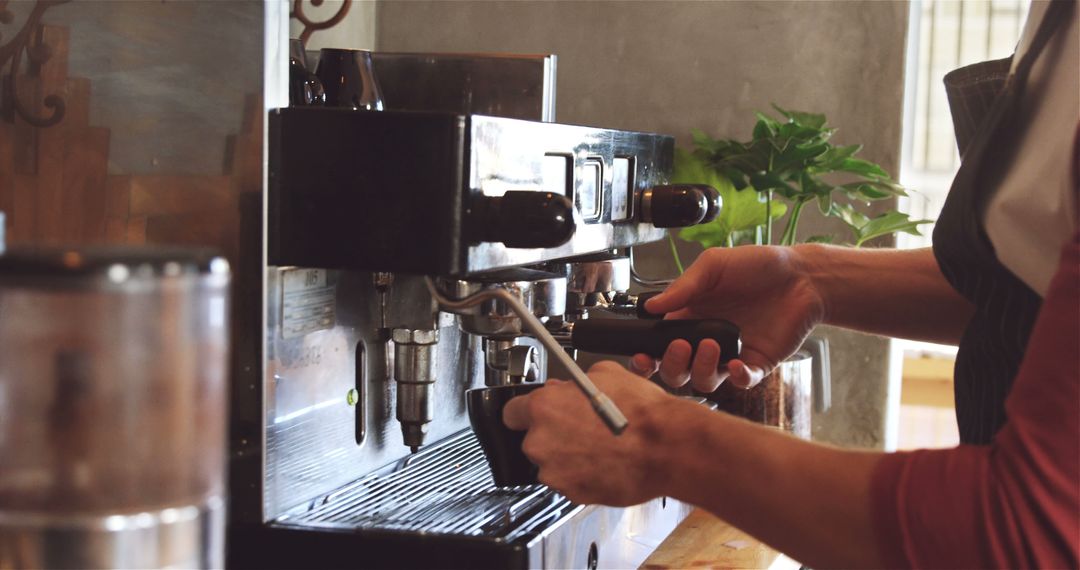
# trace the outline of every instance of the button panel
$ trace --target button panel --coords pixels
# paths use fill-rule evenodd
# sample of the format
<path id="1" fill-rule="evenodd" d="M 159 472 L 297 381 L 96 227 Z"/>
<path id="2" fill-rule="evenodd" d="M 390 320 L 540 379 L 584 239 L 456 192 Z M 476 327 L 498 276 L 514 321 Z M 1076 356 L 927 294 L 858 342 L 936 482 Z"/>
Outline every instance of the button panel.
<path id="1" fill-rule="evenodd" d="M 571 157 L 563 155 L 550 155 L 545 155 L 541 164 L 542 172 L 542 182 L 544 191 L 567 196 L 573 180 L 572 171 L 572 164 Z"/>
<path id="2" fill-rule="evenodd" d="M 583 163 L 581 180 L 575 198 L 576 205 L 584 220 L 591 221 L 600 218 L 603 191 L 602 164 L 601 159 L 589 158 Z"/>
<path id="3" fill-rule="evenodd" d="M 632 158 L 620 157 L 615 157 L 613 161 L 611 194 L 610 205 L 610 217 L 612 222 L 626 221 L 632 218 L 633 191 L 634 187 Z"/>

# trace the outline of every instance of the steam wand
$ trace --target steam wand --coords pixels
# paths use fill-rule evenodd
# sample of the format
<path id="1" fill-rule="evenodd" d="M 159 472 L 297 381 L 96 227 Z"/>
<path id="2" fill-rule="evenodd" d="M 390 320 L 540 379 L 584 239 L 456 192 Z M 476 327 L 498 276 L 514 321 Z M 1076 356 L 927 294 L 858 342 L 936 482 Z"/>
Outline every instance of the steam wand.
<path id="1" fill-rule="evenodd" d="M 497 299 L 506 303 L 521 320 L 523 324 L 548 350 L 549 355 L 554 355 L 570 373 L 573 381 L 588 398 L 593 408 L 614 435 L 620 435 L 628 425 L 628 421 L 613 401 L 596 387 L 572 358 L 568 355 L 537 318 L 516 298 L 506 290 L 497 288 L 486 289 L 460 300 L 449 299 L 440 292 L 430 277 L 425 277 L 429 292 L 439 305 L 451 310 L 461 310 L 477 305 L 489 299 Z"/>

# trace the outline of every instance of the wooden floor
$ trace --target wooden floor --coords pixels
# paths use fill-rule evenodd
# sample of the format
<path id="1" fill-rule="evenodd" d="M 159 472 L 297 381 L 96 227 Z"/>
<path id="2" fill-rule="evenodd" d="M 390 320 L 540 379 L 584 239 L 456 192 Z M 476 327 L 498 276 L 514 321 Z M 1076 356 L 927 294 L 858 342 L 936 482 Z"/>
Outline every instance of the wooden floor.
<path id="1" fill-rule="evenodd" d="M 657 549 L 640 567 L 645 570 L 694 569 L 798 569 L 801 565 L 705 511 L 698 509 L 693 512 Z"/>

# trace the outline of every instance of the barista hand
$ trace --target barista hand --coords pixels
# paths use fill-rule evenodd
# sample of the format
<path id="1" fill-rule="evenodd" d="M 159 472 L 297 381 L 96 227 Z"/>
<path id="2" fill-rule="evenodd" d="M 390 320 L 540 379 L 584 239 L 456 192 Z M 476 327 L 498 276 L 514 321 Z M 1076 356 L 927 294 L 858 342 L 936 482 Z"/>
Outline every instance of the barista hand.
<path id="1" fill-rule="evenodd" d="M 626 431 L 615 437 L 598 417 L 578 388 L 569 382 L 551 379 L 543 388 L 513 399 L 504 407 L 503 420 L 510 429 L 529 430 L 521 449 L 539 468 L 539 480 L 561 492 L 572 501 L 583 504 L 599 503 L 614 506 L 634 505 L 664 494 L 668 469 L 657 456 L 656 450 L 666 448 L 658 441 L 674 413 L 669 409 L 684 402 L 667 394 L 659 387 L 611 361 L 597 363 L 589 369 L 588 375 L 598 388 L 610 397 L 630 421 Z"/>
<path id="2" fill-rule="evenodd" d="M 664 381 L 671 386 L 683 386 L 689 379 L 697 390 L 713 391 L 729 376 L 736 386 L 748 388 L 757 383 L 781 361 L 794 353 L 817 324 L 824 320 L 824 301 L 804 270 L 798 248 L 763 246 L 746 246 L 733 248 L 712 248 L 705 251 L 667 290 L 648 301 L 645 307 L 652 313 L 667 313 L 666 318 L 679 319 L 724 318 L 739 326 L 742 334 L 742 357 L 730 361 L 726 370 L 717 370 L 721 351 L 718 344 L 710 340 L 702 341 L 691 364 L 691 346 L 684 340 L 672 341 L 660 363 L 645 354 L 634 355 L 631 367 L 646 377 L 658 371 Z"/>

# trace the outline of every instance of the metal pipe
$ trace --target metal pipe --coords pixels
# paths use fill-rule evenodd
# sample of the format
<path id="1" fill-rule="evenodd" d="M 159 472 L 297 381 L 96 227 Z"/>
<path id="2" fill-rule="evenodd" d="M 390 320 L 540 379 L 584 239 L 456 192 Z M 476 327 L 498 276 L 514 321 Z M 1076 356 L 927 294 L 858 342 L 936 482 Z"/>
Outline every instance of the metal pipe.
<path id="1" fill-rule="evenodd" d="M 507 291 L 498 288 L 486 289 L 462 299 L 454 300 L 443 295 L 430 277 L 425 277 L 428 290 L 440 306 L 452 311 L 465 309 L 476 305 L 488 299 L 497 298 L 506 303 L 521 320 L 523 327 L 533 334 L 548 350 L 549 356 L 554 355 L 570 373 L 572 380 L 587 397 L 594 410 L 614 435 L 620 435 L 628 425 L 627 419 L 611 399 L 598 389 L 576 363 L 563 349 L 542 324 L 520 301 Z"/>
<path id="2" fill-rule="evenodd" d="M 634 253 L 633 246 L 629 248 L 629 261 L 631 277 L 638 283 L 643 286 L 650 287 L 666 287 L 673 283 L 674 279 L 655 279 L 644 277 L 637 272 L 634 262 Z"/>

